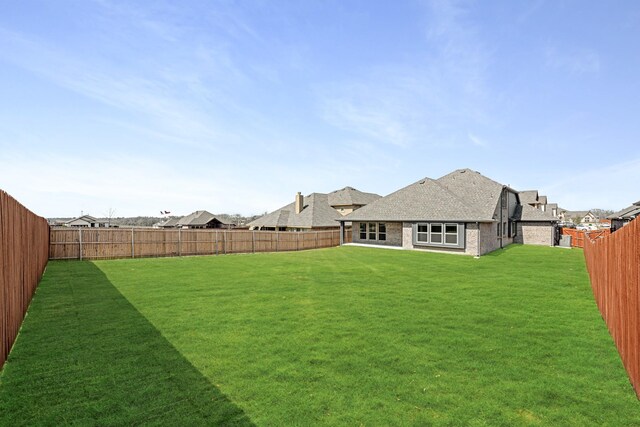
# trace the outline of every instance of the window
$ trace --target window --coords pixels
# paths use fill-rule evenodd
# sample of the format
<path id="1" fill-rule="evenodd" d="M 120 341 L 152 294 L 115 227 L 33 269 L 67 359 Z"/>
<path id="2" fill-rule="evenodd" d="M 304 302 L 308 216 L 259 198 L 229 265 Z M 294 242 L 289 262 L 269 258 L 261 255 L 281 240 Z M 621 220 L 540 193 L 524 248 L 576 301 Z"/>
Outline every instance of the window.
<path id="1" fill-rule="evenodd" d="M 384 223 L 378 223 L 378 240 L 382 241 L 386 241 L 386 224 Z"/>
<path id="2" fill-rule="evenodd" d="M 501 232 L 501 225 L 503 224 L 499 223 L 497 225 L 497 236 L 500 237 L 502 233 Z"/>
<path id="3" fill-rule="evenodd" d="M 430 242 L 433 243 L 442 243 L 442 236 L 443 228 L 442 224 L 431 224 L 430 237 Z"/>
<path id="4" fill-rule="evenodd" d="M 368 223 L 369 237 L 368 235 L 369 240 L 376 240 L 376 223 Z"/>
<path id="5" fill-rule="evenodd" d="M 386 223 L 365 222 L 361 222 L 359 225 L 359 232 L 360 240 L 373 240 L 386 241 Z"/>
<path id="6" fill-rule="evenodd" d="M 417 223 L 413 225 L 413 245 L 420 246 L 446 247 L 451 248 L 464 249 L 465 245 L 465 227 L 463 223 Z"/>
<path id="7" fill-rule="evenodd" d="M 445 244 L 457 245 L 458 243 L 458 224 L 446 224 L 445 227 Z"/>
<path id="8" fill-rule="evenodd" d="M 511 227 L 511 237 L 515 237 L 517 234 L 517 224 L 515 221 L 510 223 Z"/>
<path id="9" fill-rule="evenodd" d="M 508 233 L 507 222 L 503 222 L 502 230 L 503 236 L 507 234 Z"/>
<path id="10" fill-rule="evenodd" d="M 418 224 L 417 227 L 416 237 L 416 241 L 422 243 L 427 243 L 429 242 L 428 237 L 428 224 Z"/>

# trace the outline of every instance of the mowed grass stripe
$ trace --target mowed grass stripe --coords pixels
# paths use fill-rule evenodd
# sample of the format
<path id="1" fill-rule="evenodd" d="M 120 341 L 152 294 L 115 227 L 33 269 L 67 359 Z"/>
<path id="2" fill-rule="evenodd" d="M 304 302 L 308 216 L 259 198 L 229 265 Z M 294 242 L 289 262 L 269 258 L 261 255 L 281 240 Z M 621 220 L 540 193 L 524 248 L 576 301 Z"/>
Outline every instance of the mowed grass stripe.
<path id="1" fill-rule="evenodd" d="M 175 404 L 201 408 L 192 420 L 213 419 L 229 410 L 229 421 L 252 422 L 259 425 L 359 424 L 374 425 L 640 425 L 640 409 L 591 294 L 580 250 L 512 246 L 479 259 L 459 256 L 350 247 L 291 253 L 185 258 L 52 263 L 29 317 L 38 317 L 46 308 L 42 294 L 61 287 L 61 282 L 74 293 L 86 288 L 87 299 L 68 302 L 78 311 L 90 310 L 81 319 L 66 314 L 56 321 L 79 327 L 93 322 L 90 313 L 108 309 L 104 300 L 87 292 L 94 286 L 90 273 L 80 277 L 76 271 L 92 266 L 145 322 L 165 342 L 145 352 L 152 355 L 169 345 L 193 375 L 167 393 L 176 393 Z M 32 338 L 26 333 L 17 343 L 24 348 L 3 373 L 0 398 L 12 392 L 13 378 L 27 378 L 29 367 L 39 367 L 38 357 L 29 357 Z M 111 336 L 122 335 L 128 321 L 114 322 L 97 336 L 66 337 L 78 348 L 103 345 L 108 352 Z M 149 415 L 149 407 L 136 400 L 119 411 L 127 395 L 103 396 L 123 419 L 137 422 Z M 218 396 L 206 403 L 185 391 L 193 380 L 201 394 Z M 109 375 L 126 378 L 131 373 L 114 365 Z M 173 378 L 184 375 L 158 361 Z M 47 413 L 47 405 L 33 401 L 33 406 Z M 137 369 L 146 370 L 146 358 L 139 359 Z M 151 389 L 165 379 L 143 383 Z M 45 377 L 55 365 L 40 369 Z M 140 382 L 142 375 L 132 377 L 132 383 Z M 81 397 L 71 401 L 83 405 Z M 91 369 L 84 372 L 91 381 Z M 223 410 L 215 408 L 221 399 Z"/>

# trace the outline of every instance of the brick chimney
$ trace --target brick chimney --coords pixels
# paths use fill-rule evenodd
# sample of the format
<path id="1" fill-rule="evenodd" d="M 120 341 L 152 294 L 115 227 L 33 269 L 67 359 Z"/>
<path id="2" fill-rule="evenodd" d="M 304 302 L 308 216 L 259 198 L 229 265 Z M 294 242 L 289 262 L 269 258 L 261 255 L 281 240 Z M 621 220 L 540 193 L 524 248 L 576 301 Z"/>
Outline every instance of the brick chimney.
<path id="1" fill-rule="evenodd" d="M 296 196 L 295 197 L 295 210 L 296 214 L 302 213 L 301 212 L 304 206 L 304 198 L 301 194 L 301 192 L 297 192 Z"/>

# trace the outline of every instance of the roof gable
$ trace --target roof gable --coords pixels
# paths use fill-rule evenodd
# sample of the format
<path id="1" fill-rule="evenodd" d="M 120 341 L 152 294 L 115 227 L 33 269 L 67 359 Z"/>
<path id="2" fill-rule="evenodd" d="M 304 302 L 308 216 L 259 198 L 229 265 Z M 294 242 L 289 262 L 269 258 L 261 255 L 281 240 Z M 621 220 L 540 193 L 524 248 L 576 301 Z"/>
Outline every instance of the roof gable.
<path id="1" fill-rule="evenodd" d="M 199 210 L 190 214 L 179 219 L 176 224 L 178 226 L 203 226 L 215 220 L 216 221 L 222 224 L 226 224 L 218 219 L 211 213 L 205 210 Z"/>
<path id="2" fill-rule="evenodd" d="M 281 208 L 259 218 L 249 223 L 248 227 L 278 227 L 301 228 L 326 227 L 335 227 L 337 224 L 336 220 L 342 216 L 328 204 L 328 195 L 323 193 L 313 193 L 303 198 L 303 210 L 299 213 L 295 213 L 295 203 L 291 203 Z"/>
<path id="3" fill-rule="evenodd" d="M 380 198 L 380 195 L 373 193 L 365 193 L 351 187 L 346 187 L 342 189 L 334 191 L 328 194 L 328 202 L 330 206 L 361 206 L 366 205 Z"/>
<path id="4" fill-rule="evenodd" d="M 525 191 L 521 191 L 518 193 L 520 200 L 521 204 L 533 204 L 538 203 L 538 191 L 536 190 L 527 190 Z"/>

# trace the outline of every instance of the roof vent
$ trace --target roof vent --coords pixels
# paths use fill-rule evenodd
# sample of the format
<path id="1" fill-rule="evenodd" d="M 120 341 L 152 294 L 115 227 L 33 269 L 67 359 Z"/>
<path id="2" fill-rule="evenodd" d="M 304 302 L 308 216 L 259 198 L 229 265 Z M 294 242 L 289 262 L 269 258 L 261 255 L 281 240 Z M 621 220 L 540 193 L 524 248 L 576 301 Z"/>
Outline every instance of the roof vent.
<path id="1" fill-rule="evenodd" d="M 460 171 L 460 173 L 464 173 L 467 171 L 465 170 L 464 169 Z"/>
<path id="2" fill-rule="evenodd" d="M 427 181 L 425 180 L 423 180 L 419 182 L 419 184 L 423 184 Z"/>

